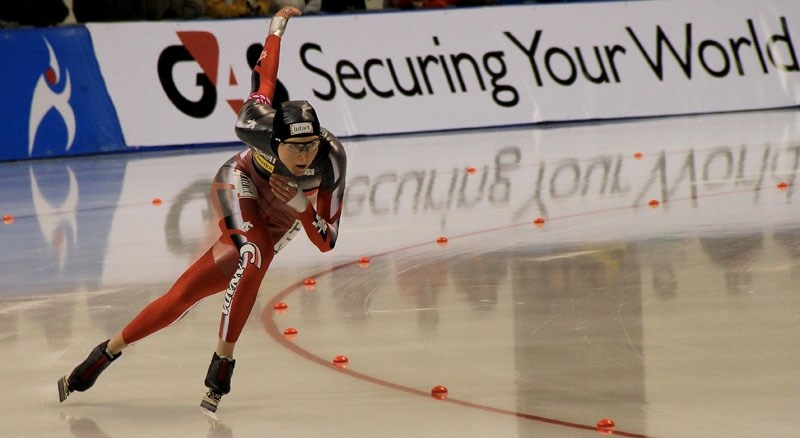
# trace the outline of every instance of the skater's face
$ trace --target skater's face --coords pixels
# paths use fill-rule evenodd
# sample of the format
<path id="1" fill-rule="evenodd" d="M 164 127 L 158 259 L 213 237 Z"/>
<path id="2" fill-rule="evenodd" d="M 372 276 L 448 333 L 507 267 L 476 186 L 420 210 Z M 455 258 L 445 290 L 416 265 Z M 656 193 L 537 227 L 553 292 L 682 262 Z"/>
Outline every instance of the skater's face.
<path id="1" fill-rule="evenodd" d="M 302 137 L 292 138 L 279 144 L 278 149 L 278 154 L 279 158 L 292 174 L 299 176 L 303 175 L 314 159 L 319 149 L 320 138 L 317 136 Z"/>

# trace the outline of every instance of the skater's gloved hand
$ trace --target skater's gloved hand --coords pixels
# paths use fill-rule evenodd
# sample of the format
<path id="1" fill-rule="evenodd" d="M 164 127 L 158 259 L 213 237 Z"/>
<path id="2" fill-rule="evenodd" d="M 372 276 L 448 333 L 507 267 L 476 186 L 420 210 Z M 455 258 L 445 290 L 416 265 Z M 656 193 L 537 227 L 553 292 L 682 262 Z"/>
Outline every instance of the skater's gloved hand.
<path id="1" fill-rule="evenodd" d="M 298 189 L 296 184 L 287 177 L 285 176 L 274 173 L 270 176 L 269 183 L 271 190 L 276 197 L 300 213 L 306 210 L 307 204 L 307 200 L 302 191 Z"/>
<path id="2" fill-rule="evenodd" d="M 281 37 L 283 34 L 289 19 L 293 16 L 298 15 L 302 15 L 302 12 L 298 9 L 287 5 L 277 12 L 271 19 L 269 27 L 269 34 L 272 34 Z"/>

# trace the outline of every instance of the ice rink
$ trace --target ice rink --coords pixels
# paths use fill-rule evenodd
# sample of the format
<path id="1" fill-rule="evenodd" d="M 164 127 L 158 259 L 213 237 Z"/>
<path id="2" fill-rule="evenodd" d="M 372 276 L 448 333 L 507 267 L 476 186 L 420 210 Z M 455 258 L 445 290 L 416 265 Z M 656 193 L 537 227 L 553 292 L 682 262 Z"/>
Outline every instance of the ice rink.
<path id="1" fill-rule="evenodd" d="M 344 140 L 349 157 L 345 208 L 337 248 L 322 255 L 301 235 L 275 258 L 238 345 L 232 392 L 223 398 L 215 421 L 200 411 L 203 381 L 216 341 L 223 296 L 215 295 L 198 304 L 183 320 L 125 350 L 90 390 L 59 403 L 55 382 L 85 358 L 93 347 L 121 329 L 144 305 L 161 294 L 219 235 L 208 199 L 209 182 L 219 166 L 240 148 L 165 151 L 0 164 L 0 347 L 1 437 L 594 437 L 601 433 L 632 437 L 800 437 L 800 199 L 796 198 L 800 148 L 800 112 L 772 111 L 627 121 L 482 130 Z M 438 384 L 449 389 L 444 400 L 430 396 Z M 331 364 L 338 354 L 350 358 L 345 369 Z M 596 429 L 601 418 L 615 421 L 614 429 Z"/>

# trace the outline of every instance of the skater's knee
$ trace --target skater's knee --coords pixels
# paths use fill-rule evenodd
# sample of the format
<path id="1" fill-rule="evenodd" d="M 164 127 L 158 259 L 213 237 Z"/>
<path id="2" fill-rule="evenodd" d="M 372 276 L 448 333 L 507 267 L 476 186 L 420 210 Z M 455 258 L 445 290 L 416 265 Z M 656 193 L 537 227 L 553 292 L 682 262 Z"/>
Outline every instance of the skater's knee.
<path id="1" fill-rule="evenodd" d="M 271 262 L 274 255 L 271 247 L 265 245 L 263 241 L 255 240 L 253 241 L 246 241 L 239 246 L 239 266 L 242 268 L 246 268 L 252 265 L 257 269 L 266 271 L 267 268 Z"/>

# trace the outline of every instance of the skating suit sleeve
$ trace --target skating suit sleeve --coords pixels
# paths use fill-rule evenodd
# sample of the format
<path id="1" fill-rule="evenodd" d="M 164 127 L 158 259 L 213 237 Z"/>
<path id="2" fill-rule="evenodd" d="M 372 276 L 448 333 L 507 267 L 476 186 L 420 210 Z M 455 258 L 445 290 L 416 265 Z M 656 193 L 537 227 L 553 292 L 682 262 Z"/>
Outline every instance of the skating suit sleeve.
<path id="1" fill-rule="evenodd" d="M 329 251 L 335 246 L 342 212 L 346 173 L 346 154 L 343 146 L 335 136 L 326 130 L 322 129 L 322 144 L 312 167 L 314 175 L 309 175 L 305 178 L 301 178 L 299 187 L 303 189 L 307 196 L 312 196 L 316 190 L 316 208 L 309 202 L 306 208 L 299 217 L 305 231 L 312 243 L 323 252 Z M 318 182 L 318 187 L 313 187 L 313 182 Z"/>
<path id="2" fill-rule="evenodd" d="M 239 111 L 235 126 L 235 130 L 237 137 L 251 148 L 263 152 L 269 151 L 275 111 L 272 104 L 277 81 L 277 74 L 279 65 L 280 47 L 281 37 L 270 33 L 265 41 L 263 50 L 252 72 L 251 85 L 251 92 L 247 100 Z"/>

